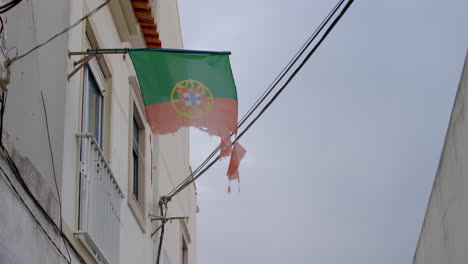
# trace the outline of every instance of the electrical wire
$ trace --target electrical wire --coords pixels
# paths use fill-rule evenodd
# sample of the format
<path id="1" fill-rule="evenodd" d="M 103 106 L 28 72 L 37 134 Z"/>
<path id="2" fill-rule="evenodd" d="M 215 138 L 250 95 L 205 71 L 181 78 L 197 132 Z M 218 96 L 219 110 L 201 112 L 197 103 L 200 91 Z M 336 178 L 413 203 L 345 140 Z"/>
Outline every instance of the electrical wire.
<path id="1" fill-rule="evenodd" d="M 162 220 L 161 223 L 162 227 L 161 228 L 160 238 L 158 248 L 158 253 L 157 257 L 156 264 L 159 264 L 160 262 L 160 258 L 162 246 L 164 236 L 165 224 L 166 223 L 165 220 Z M 167 213 L 167 203 L 164 203 L 160 202 L 160 215 L 166 217 Z M 163 207 L 166 207 L 166 209 L 164 212 Z"/>
<path id="2" fill-rule="evenodd" d="M 11 157 L 9 153 L 3 144 L 3 125 L 5 109 L 6 106 L 7 92 L 3 92 L 1 102 L 2 104 L 0 110 L 0 148 L 2 152 L 5 159 L 9 165 L 11 169 L 17 180 L 23 188 L 23 189 L 46 219 L 53 228 L 57 231 L 58 227 L 39 202 L 32 193 L 31 191 L 24 181 L 19 170 L 14 162 Z M 0 169 L 6 177 L 12 188 L 37 223 L 45 234 L 55 247 L 68 263 L 71 263 L 71 257 L 68 251 L 67 245 L 64 243 L 68 253 L 69 259 L 66 258 L 61 251 L 50 237 L 38 220 L 34 215 L 11 181 L 11 180 L 1 166 Z M 58 234 L 64 235 L 60 227 Z"/>
<path id="3" fill-rule="evenodd" d="M 3 33 L 4 27 L 4 22 L 2 18 L 3 17 L 0 17 L 0 21 L 1 25 L 0 34 Z"/>
<path id="4" fill-rule="evenodd" d="M 13 0 L 8 3 L 4 5 L 0 6 L 0 14 L 6 13 L 8 11 L 14 7 L 22 1 L 23 0 Z"/>
<path id="5" fill-rule="evenodd" d="M 285 83 L 272 98 L 262 109 L 256 117 L 251 121 L 247 127 L 238 137 L 239 140 L 250 128 L 262 115 L 277 98 L 295 76 L 310 58 L 315 52 L 337 23 L 346 12 L 351 5 L 355 0 L 350 0 L 343 9 L 324 34 L 319 41 L 315 46 L 307 55 L 303 61 L 288 79 Z M 219 159 L 219 155 L 218 158 L 214 161 L 206 168 L 186 184 L 189 184 L 197 179 Z"/>
<path id="6" fill-rule="evenodd" d="M 44 98 L 43 90 L 41 88 L 41 96 L 44 113 L 45 117 L 45 120 L 47 131 L 49 148 L 51 156 L 52 167 L 54 179 L 54 181 L 57 193 L 57 197 L 59 205 L 59 217 L 60 215 L 59 223 L 59 227 L 62 232 L 63 232 L 62 223 L 61 218 L 62 220 L 62 206 L 60 194 L 57 179 L 55 168 L 54 157 L 52 148 L 48 121 L 48 117 Z M 71 260 L 71 257 L 67 246 L 64 244 L 68 255 Z"/>
<path id="7" fill-rule="evenodd" d="M 95 14 L 97 12 L 103 7 L 108 4 L 111 0 L 107 0 L 107 1 L 100 5 L 83 17 L 78 20 L 73 24 L 56 34 L 47 40 L 31 49 L 23 54 L 12 59 L 7 62 L 7 66 L 9 66 L 15 62 L 21 59 L 50 42 L 61 35 L 69 31 L 91 16 Z"/>
<path id="8" fill-rule="evenodd" d="M 244 123 L 268 96 L 274 89 L 277 85 L 289 71 L 292 67 L 303 54 L 305 51 L 315 39 L 318 34 L 334 15 L 344 2 L 344 0 L 340 0 L 312 34 L 288 63 L 282 70 L 280 73 L 263 93 L 250 108 L 246 113 L 241 119 L 238 124 L 239 129 Z M 192 178 L 193 174 L 198 173 L 214 156 L 220 149 L 221 145 L 219 144 L 205 160 L 205 161 L 198 166 L 190 175 L 175 188 L 176 189 Z"/>
<path id="9" fill-rule="evenodd" d="M 59 209 L 60 219 L 62 216 L 61 201 L 60 194 L 58 186 L 56 174 L 55 170 L 55 166 L 53 153 L 51 143 L 49 127 L 48 121 L 48 117 L 44 99 L 43 91 L 41 88 L 41 96 L 42 102 L 45 118 L 46 127 L 47 131 L 49 148 L 51 156 L 52 168 L 57 195 L 59 205 Z M 61 229 L 61 221 L 59 221 L 59 226 Z"/>
<path id="10" fill-rule="evenodd" d="M 71 258 L 67 259 L 63 252 L 59 249 L 57 245 L 50 236 L 40 222 L 33 213 L 19 193 L 17 189 L 15 187 L 11 180 L 6 173 L 2 167 L 0 167 L 0 169 L 5 177 L 9 183 L 9 184 L 15 193 L 27 210 L 28 212 L 33 218 L 40 228 L 42 232 L 46 235 L 47 238 L 56 249 L 59 253 L 64 259 L 67 263 L 71 264 Z"/>
<path id="11" fill-rule="evenodd" d="M 334 20 L 325 32 L 317 43 L 307 55 L 283 85 L 257 115 L 248 125 L 246 129 L 240 133 L 236 140 L 240 139 L 250 128 L 263 114 L 276 99 L 290 82 L 315 52 L 337 23 L 348 9 L 354 0 L 350 0 L 345 6 L 340 13 Z M 163 197 L 163 201 L 168 202 L 174 196 L 197 179 L 220 159 L 219 155 L 218 157 L 191 179 L 182 184 L 179 188 L 172 190 L 167 196 Z"/>
<path id="12" fill-rule="evenodd" d="M 312 34 L 288 63 L 270 85 L 251 107 L 239 122 L 238 127 L 239 129 L 247 120 L 257 109 L 264 101 L 276 87 L 285 76 L 289 72 L 293 66 L 304 53 L 330 20 L 337 12 L 344 2 L 344 0 L 340 0 L 334 7 L 327 16 L 321 23 L 319 26 Z M 179 192 L 181 192 L 177 190 L 185 188 L 181 186 L 188 186 L 193 180 L 193 175 L 198 175 L 197 173 L 201 171 L 206 164 L 213 158 L 220 149 L 220 145 L 218 145 L 208 157 L 194 170 L 192 174 L 185 179 L 169 193 L 163 198 L 169 199 Z M 212 162 L 210 167 L 220 158 L 218 157 Z M 203 170 L 203 172 L 207 170 Z"/>
<path id="13" fill-rule="evenodd" d="M 35 196 L 31 191 L 24 180 L 18 168 L 5 147 L 2 140 L 3 136 L 3 125 L 5 109 L 6 106 L 7 92 L 4 92 L 2 96 L 1 102 L 2 104 L 0 110 L 0 150 L 8 164 L 15 177 L 17 181 L 21 186 L 26 194 L 36 207 L 55 232 L 60 235 L 63 240 L 68 252 L 67 244 L 71 248 L 80 262 L 85 263 L 85 262 L 63 232 L 49 215 L 44 208 L 39 202 Z M 0 166 L 0 168 L 11 185 L 11 181 L 8 176 Z M 30 212 L 32 214 L 29 208 L 20 195 L 20 199 Z M 37 223 L 43 228 L 41 224 L 38 221 L 35 216 L 33 216 Z M 66 261 L 71 264 L 71 256 L 70 261 Z M 16 190 L 16 188 L 12 185 L 13 189 Z M 18 195 L 20 194 L 16 191 L 15 191 Z M 60 250 L 60 254 L 63 255 L 61 251 Z"/>
<path id="14" fill-rule="evenodd" d="M 3 123 L 5 107 L 7 97 L 7 93 L 5 90 L 2 94 L 1 100 L 0 115 L 0 146 L 3 146 L 3 136 L 2 138 L 3 132 Z"/>
<path id="15" fill-rule="evenodd" d="M 11 169 L 17 180 L 34 204 L 52 227 L 54 231 L 60 235 L 64 242 L 69 258 L 68 260 L 63 253 L 53 241 L 27 205 L 24 200 L 11 182 L 11 180 L 1 167 L 0 168 L 15 192 L 26 207 L 28 211 L 33 217 L 41 229 L 59 252 L 62 257 L 69 263 L 71 263 L 71 257 L 67 245 L 71 247 L 80 262 L 85 263 L 77 251 L 72 245 L 62 230 L 61 223 L 59 223 L 60 227 L 55 223 L 42 206 L 31 191 L 25 182 L 20 172 L 3 143 L 3 124 L 7 92 L 4 92 L 1 100 L 0 117 L 0 148 Z M 69 31 L 94 14 L 111 1 L 109 0 L 100 5 L 68 27 L 53 36 L 47 40 L 21 55 L 20 56 L 16 55 L 13 59 L 7 60 L 6 65 L 7 69 L 15 62 L 21 59 L 50 42 L 61 35 Z M 10 10 L 23 0 L 14 0 L 0 7 L 0 15 Z M 55 183 L 58 195 L 59 204 L 61 204 L 55 170 L 53 155 L 51 151 L 52 158 L 53 170 Z M 44 109 L 46 116 L 46 121 L 50 151 L 51 149 L 50 136 L 45 105 L 44 105 Z M 2 26 L 0 32 L 3 31 L 3 19 L 0 18 Z M 44 103 L 44 99 L 41 89 L 41 94 L 43 102 Z M 60 205 L 60 216 L 62 209 Z"/>
<path id="16" fill-rule="evenodd" d="M 245 130 L 240 133 L 236 140 L 241 138 L 250 128 L 262 115 L 276 99 L 305 64 L 315 52 L 337 23 L 346 12 L 351 5 L 355 0 L 350 0 L 343 9 L 324 34 L 319 41 L 314 47 L 307 55 L 300 65 L 296 69 L 293 73 L 283 85 L 275 94 L 272 98 L 262 109 L 257 115 L 249 124 Z M 219 155 L 218 158 L 209 164 L 208 167 L 203 170 L 189 182 L 187 182 L 187 185 L 199 178 L 202 174 L 210 168 L 219 159 Z"/>
<path id="17" fill-rule="evenodd" d="M 256 110 L 270 94 L 278 84 L 290 70 L 292 67 L 303 54 L 315 39 L 323 28 L 327 24 L 344 2 L 344 0 L 340 0 L 334 7 L 323 21 L 296 53 L 293 57 L 277 76 L 269 86 L 244 115 L 241 119 L 238 124 L 238 128 L 242 127 L 242 126 L 247 120 Z M 176 190 L 193 178 L 193 175 L 198 173 L 216 154 L 220 150 L 221 146 L 220 143 L 205 160 L 188 176 L 177 186 L 172 190 Z M 170 192 L 167 196 L 171 196 Z M 231 137 L 233 134 L 231 132 Z"/>

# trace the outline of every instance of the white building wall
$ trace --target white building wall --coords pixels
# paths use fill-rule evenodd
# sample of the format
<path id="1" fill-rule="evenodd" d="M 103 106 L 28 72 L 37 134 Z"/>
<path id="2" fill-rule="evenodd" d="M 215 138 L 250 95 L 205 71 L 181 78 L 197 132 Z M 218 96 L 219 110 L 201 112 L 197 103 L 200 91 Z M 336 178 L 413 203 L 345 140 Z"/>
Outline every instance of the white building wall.
<path id="1" fill-rule="evenodd" d="M 33 191 L 54 220 L 58 220 L 58 208 L 57 193 L 55 189 L 52 165 L 48 142 L 47 130 L 41 95 L 42 89 L 48 116 L 52 150 L 55 162 L 55 168 L 57 175 L 62 175 L 62 170 L 64 113 L 65 106 L 67 53 L 67 35 L 58 38 L 53 42 L 22 59 L 14 63 L 11 67 L 11 72 L 8 97 L 4 120 L 4 137 L 20 169 L 24 174 L 26 181 L 34 185 Z M 6 46 L 11 49 L 8 55 L 14 57 L 16 52 L 23 54 L 62 29 L 68 23 L 69 1 L 59 1 L 47 0 L 40 3 L 32 1 L 24 1 L 3 16 L 7 25 Z M 61 177 L 58 177 L 58 184 L 61 185 Z M 49 12 L 50 8 L 58 12 Z"/>
<path id="2" fill-rule="evenodd" d="M 68 51 L 85 51 L 85 32 L 91 28 L 99 48 L 110 48 L 141 47 L 142 35 L 129 36 L 128 42 L 122 42 L 121 33 L 115 24 L 116 16 L 108 5 L 88 20 L 88 27 L 85 22 L 21 60 L 12 65 L 4 127 L 4 143 L 10 148 L 27 182 L 40 202 L 56 222 L 60 223 L 57 191 L 55 187 L 40 90 L 43 90 L 46 104 L 57 178 L 62 206 L 62 220 L 64 232 L 86 262 L 94 263 L 92 258 L 73 234 L 78 228 L 78 206 L 80 146 L 76 134 L 81 131 L 81 101 L 83 82 L 83 71 L 79 71 L 68 82 L 67 75 L 75 69 L 73 63 L 81 57 L 68 58 Z M 142 229 L 129 204 L 129 175 L 131 110 L 131 86 L 129 80 L 135 73 L 129 56 L 115 55 L 102 55 L 103 60 L 108 69 L 109 77 L 105 84 L 109 110 L 104 134 L 109 140 L 104 145 L 104 152 L 115 177 L 125 196 L 121 204 L 120 263 L 154 263 L 159 242 L 159 232 L 151 238 L 151 233 L 159 225 L 159 221 L 150 221 L 149 214 L 159 215 L 158 199 L 190 174 L 189 165 L 189 129 L 184 129 L 172 135 L 153 136 L 151 147 L 149 127 L 146 123 L 145 147 L 145 216 L 146 220 Z M 44 0 L 40 1 L 24 1 L 8 13 L 7 47 L 16 47 L 21 54 L 78 20 L 88 12 L 104 2 L 103 0 Z M 1 213 L 0 240 L 0 263 L 56 263 L 60 256 L 48 243 L 37 243 L 45 239 L 37 225 L 24 209 L 19 206 L 18 199 L 12 191 L 6 192 L 8 185 L 3 178 L 0 182 L 2 200 L 0 211 L 8 214 Z M 176 1 L 159 0 L 152 4 L 164 48 L 183 48 Z M 189 247 L 189 263 L 196 263 L 196 212 L 197 206 L 194 184 L 173 199 L 168 205 L 168 216 L 189 216 L 188 227 L 190 240 Z M 173 264 L 181 262 L 181 240 L 183 233 L 179 220 L 166 224 L 163 247 L 168 252 Z M 130 6 L 130 0 L 112 0 L 123 4 L 124 8 Z M 36 248 L 28 254 L 24 254 L 24 248 Z M 6 242 L 14 236 L 16 245 Z M 63 249 L 56 233 L 54 237 Z M 1 167 L 7 167 L 6 163 L 0 162 Z M 151 185 L 151 171 L 153 171 L 153 181 Z M 153 162 L 151 162 L 151 151 L 153 151 Z M 22 221 L 12 221 L 18 217 Z M 21 227 L 24 232 L 16 232 Z"/>
<path id="3" fill-rule="evenodd" d="M 54 156 L 58 185 L 61 184 L 64 129 L 64 114 L 66 89 L 67 43 L 67 35 L 63 35 L 48 45 L 11 65 L 11 71 L 8 96 L 4 118 L 3 141 L 32 193 L 48 214 L 58 225 L 59 221 L 59 209 L 58 196 L 55 186 L 41 94 L 43 90 L 49 123 L 52 151 Z M 22 203 L 4 175 L 0 175 L 0 263 L 58 263 L 60 257 L 53 244 L 61 245 L 57 235 L 23 190 L 4 158 L 0 154 L 0 166 L 6 173 L 26 204 Z M 68 24 L 70 1 L 61 1 L 45 0 L 43 1 L 23 1 L 15 7 L 2 16 L 6 29 L 6 45 L 9 49 L 8 56 L 15 57 L 16 53 L 21 55 L 47 39 Z M 53 241 L 50 241 L 44 233 L 29 212 L 27 205 Z"/>
<path id="4" fill-rule="evenodd" d="M 466 263 L 468 259 L 468 198 L 466 194 L 468 190 L 468 79 L 468 56 L 467 56 L 456 97 L 444 145 L 427 210 L 413 262 L 414 264 Z"/>

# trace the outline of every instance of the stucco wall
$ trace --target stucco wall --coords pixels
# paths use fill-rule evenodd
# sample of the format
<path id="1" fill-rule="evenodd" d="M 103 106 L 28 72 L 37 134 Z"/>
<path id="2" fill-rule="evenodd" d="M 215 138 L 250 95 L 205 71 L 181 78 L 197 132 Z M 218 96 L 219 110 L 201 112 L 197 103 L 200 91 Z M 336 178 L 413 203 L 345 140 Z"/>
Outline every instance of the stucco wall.
<path id="1" fill-rule="evenodd" d="M 21 203 L 16 194 L 10 186 L 10 184 L 3 175 L 0 178 L 0 212 L 0 263 L 59 263 L 60 256 L 52 244 L 43 233 L 41 229 L 30 215 L 23 203 Z M 16 189 L 22 190 L 14 179 L 13 173 L 8 169 L 8 166 L 4 159 L 0 159 L 0 166 L 5 169 Z M 37 214 L 38 219 L 43 225 L 45 229 L 51 231 L 46 222 L 35 209 L 30 200 L 25 198 L 24 200 L 28 203 L 29 207 Z M 52 235 L 53 243 L 59 244 L 58 235 Z M 19 193 L 26 197 L 24 192 Z"/>
<path id="2" fill-rule="evenodd" d="M 66 86 L 66 64 L 68 40 L 67 35 L 63 35 L 51 43 L 16 62 L 11 67 L 11 74 L 4 123 L 4 137 L 20 170 L 24 175 L 26 181 L 35 187 L 33 191 L 51 216 L 58 221 L 58 210 L 57 193 L 55 189 L 51 156 L 49 149 L 46 124 L 41 95 L 42 89 L 48 117 L 52 149 L 55 162 L 55 169 L 58 176 L 58 184 L 61 184 L 63 146 L 63 135 Z M 44 41 L 68 24 L 69 1 L 59 1 L 47 0 L 40 3 L 32 1 L 24 1 L 7 13 L 7 30 L 6 39 L 7 47 L 12 48 L 8 55 L 14 57 L 17 48 L 18 54 L 22 54 Z M 58 11 L 50 13 L 50 9 Z"/>
<path id="3" fill-rule="evenodd" d="M 468 190 L 468 125 L 467 121 L 468 113 L 468 56 L 465 63 L 454 105 L 440 161 L 426 213 L 422 229 L 413 262 L 415 264 L 466 263 L 468 259 L 468 198 L 466 194 Z"/>
<path id="4" fill-rule="evenodd" d="M 47 131 L 41 95 L 41 90 L 43 91 L 49 122 L 52 150 L 54 157 L 58 183 L 60 187 L 62 171 L 64 111 L 66 88 L 66 63 L 68 39 L 66 33 L 50 44 L 11 65 L 11 72 L 8 96 L 5 112 L 3 140 L 25 181 L 42 206 L 57 224 L 59 220 L 59 210 L 58 195 L 54 181 L 51 155 L 48 144 Z M 2 175 L 0 181 L 0 263 L 59 263 L 60 256 L 39 226 Z M 68 24 L 69 8 L 69 1 L 44 0 L 39 2 L 35 1 L 23 1 L 1 17 L 6 25 L 6 46 L 11 49 L 8 55 L 14 58 L 16 51 L 21 55 L 47 39 Z M 0 165 L 6 172 L 33 213 L 55 243 L 60 246 L 60 242 L 57 235 L 14 179 L 13 174 L 2 156 Z"/>

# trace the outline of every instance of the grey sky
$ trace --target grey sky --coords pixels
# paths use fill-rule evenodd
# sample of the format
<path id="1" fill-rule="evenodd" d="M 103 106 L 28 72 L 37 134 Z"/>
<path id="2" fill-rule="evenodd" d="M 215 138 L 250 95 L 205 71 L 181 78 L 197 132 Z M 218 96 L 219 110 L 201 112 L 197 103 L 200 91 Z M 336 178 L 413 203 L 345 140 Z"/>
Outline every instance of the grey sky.
<path id="1" fill-rule="evenodd" d="M 198 260 L 202 264 L 222 263 L 411 263 L 413 256 L 440 154 L 468 43 L 467 1 L 409 1 L 405 0 L 387 1 L 357 0 L 292 83 L 240 142 L 248 151 L 240 168 L 241 191 L 237 193 L 237 183 L 232 183 L 233 195 L 227 195 L 227 160 L 219 163 L 197 181 L 200 212 L 198 216 Z M 260 0 L 256 1 L 178 0 L 185 49 L 232 50 L 231 62 L 239 96 L 239 118 L 249 108 L 338 1 L 299 1 Z M 217 138 L 192 130 L 191 141 L 191 159 L 194 169 L 219 142 Z"/>

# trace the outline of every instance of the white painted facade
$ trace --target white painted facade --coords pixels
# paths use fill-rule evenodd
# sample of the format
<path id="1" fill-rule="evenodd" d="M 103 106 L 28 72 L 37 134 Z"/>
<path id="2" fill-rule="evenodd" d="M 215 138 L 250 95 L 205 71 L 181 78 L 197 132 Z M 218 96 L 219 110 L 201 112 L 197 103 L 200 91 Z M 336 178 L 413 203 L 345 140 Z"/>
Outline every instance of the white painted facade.
<path id="1" fill-rule="evenodd" d="M 57 225 L 62 225 L 63 233 L 70 242 L 69 247 L 37 208 L 21 187 L 5 158 L 0 153 L 0 165 L 8 176 L 0 175 L 0 263 L 67 263 L 68 251 L 73 263 L 105 263 L 157 263 L 160 230 L 152 236 L 153 231 L 160 225 L 160 221 L 152 221 L 150 215 L 160 215 L 159 200 L 190 174 L 189 155 L 189 129 L 183 129 L 173 135 L 152 136 L 146 120 L 132 63 L 129 56 L 106 54 L 95 59 L 68 80 L 67 76 L 75 69 L 74 62 L 84 57 L 67 55 L 69 51 L 82 51 L 90 48 L 138 48 L 145 47 L 142 33 L 133 12 L 130 0 L 112 0 L 109 4 L 78 26 L 11 65 L 7 100 L 3 124 L 3 142 L 17 166 L 26 184 L 41 205 Z M 5 38 L 9 57 L 24 53 L 72 24 L 105 1 L 101 0 L 53 0 L 25 1 L 1 16 L 6 23 Z M 175 220 L 166 224 L 159 263 L 197 263 L 197 241 L 196 224 L 197 202 L 195 185 L 191 185 L 168 203 L 167 216 L 189 216 L 189 221 Z M 106 203 L 90 206 L 110 219 L 118 219 L 118 235 L 106 233 L 103 241 L 110 237 L 115 239 L 103 243 L 110 243 L 108 252 L 101 246 L 86 242 L 86 230 L 82 228 L 83 200 L 92 205 L 92 188 L 107 188 L 105 198 L 112 197 L 120 202 L 110 209 Z M 178 12 L 177 0 L 150 0 L 164 48 L 183 48 Z M 94 135 L 104 156 L 96 163 L 98 151 L 88 151 L 83 147 L 92 141 L 77 136 L 92 133 L 90 124 L 97 124 L 89 113 L 97 111 L 89 94 L 97 92 L 101 106 L 101 122 L 102 130 Z M 138 197 L 134 194 L 133 121 L 138 128 Z M 105 180 L 108 187 L 98 187 L 82 181 L 84 173 L 89 181 L 93 176 Z M 87 220 L 88 226 L 97 225 L 99 230 L 117 230 L 105 225 L 98 226 L 95 220 Z M 30 209 L 31 214 L 14 191 L 12 184 Z M 51 151 L 49 145 L 44 106 L 46 110 L 51 146 Z M 51 152 L 54 160 L 55 176 L 52 163 Z M 96 82 L 90 81 L 90 72 Z M 96 84 L 99 89 L 89 88 Z M 84 183 L 86 190 L 80 188 Z"/>
<path id="2" fill-rule="evenodd" d="M 414 264 L 466 263 L 468 259 L 468 198 L 466 194 L 468 190 L 468 79 L 468 56 L 467 56 L 452 112 L 449 126 L 447 132 L 443 149 L 422 228 L 413 261 Z"/>

